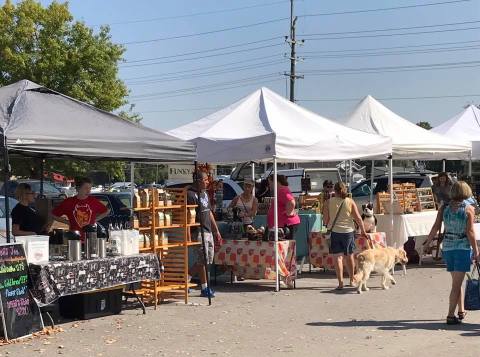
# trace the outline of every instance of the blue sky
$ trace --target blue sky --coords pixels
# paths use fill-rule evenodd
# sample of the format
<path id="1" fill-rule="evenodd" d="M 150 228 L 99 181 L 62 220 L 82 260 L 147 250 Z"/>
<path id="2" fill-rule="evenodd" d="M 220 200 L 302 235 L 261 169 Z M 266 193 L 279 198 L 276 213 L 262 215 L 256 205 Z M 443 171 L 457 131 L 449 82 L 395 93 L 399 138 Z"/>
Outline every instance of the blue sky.
<path id="1" fill-rule="evenodd" d="M 368 94 L 378 98 L 388 98 L 480 94 L 480 74 L 478 63 L 466 68 L 401 72 L 328 75 L 313 75 L 314 71 L 416 65 L 478 61 L 480 50 L 480 0 L 474 0 L 447 4 L 396 10 L 298 18 L 297 39 L 306 39 L 305 45 L 298 49 L 299 55 L 306 58 L 297 65 L 297 72 L 305 72 L 305 79 L 297 81 L 296 96 L 300 104 L 326 117 L 335 118 L 343 116 L 352 110 L 357 102 L 342 100 L 361 98 Z M 261 25 L 206 35 L 126 45 L 125 63 L 121 65 L 120 75 L 131 91 L 131 102 L 135 104 L 135 110 L 144 116 L 143 124 L 162 130 L 167 130 L 200 118 L 243 97 L 263 85 L 283 95 L 286 93 L 286 81 L 282 73 L 289 70 L 289 63 L 283 56 L 290 50 L 281 37 L 289 33 L 289 20 L 280 20 Z M 179 0 L 175 1 L 141 0 L 71 0 L 69 4 L 74 17 L 92 26 L 110 23 L 113 42 L 126 43 L 185 35 L 274 20 L 289 17 L 290 6 L 288 1 L 262 0 L 223 1 L 203 0 Z M 427 121 L 438 124 L 459 112 L 466 103 L 480 102 L 480 95 L 455 98 L 396 100 L 381 100 L 392 110 L 414 122 Z M 377 0 L 354 1 L 314 0 L 296 0 L 296 15 L 314 14 L 442 2 L 438 0 L 383 1 Z M 412 27 L 422 28 L 350 34 L 314 35 L 318 34 Z M 254 41 L 263 41 L 254 44 L 183 56 L 176 55 L 230 46 Z M 408 32 L 431 32 L 413 35 L 392 36 L 387 34 Z M 383 36 L 342 39 L 330 39 L 336 37 L 376 35 Z M 340 101 L 301 101 L 308 99 L 343 99 Z M 217 11 L 246 7 L 242 10 L 223 12 Z M 190 94 L 181 90 L 199 87 Z M 152 61 L 131 62 L 150 58 L 160 58 Z M 460 25 L 445 25 L 453 23 L 465 23 Z M 192 14 L 197 16 L 178 17 Z"/>

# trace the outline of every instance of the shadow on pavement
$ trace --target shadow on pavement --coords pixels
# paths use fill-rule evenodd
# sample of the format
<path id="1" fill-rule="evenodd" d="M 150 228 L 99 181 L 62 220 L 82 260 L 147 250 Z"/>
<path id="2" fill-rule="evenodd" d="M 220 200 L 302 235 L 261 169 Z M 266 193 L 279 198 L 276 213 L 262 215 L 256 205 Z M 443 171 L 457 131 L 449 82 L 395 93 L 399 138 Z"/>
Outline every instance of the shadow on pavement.
<path id="1" fill-rule="evenodd" d="M 480 324 L 476 324 L 464 323 L 456 325 L 446 325 L 445 320 L 388 320 L 384 321 L 364 320 L 348 320 L 350 321 L 326 322 L 315 322 L 307 323 L 306 326 L 321 327 L 344 327 L 348 328 L 353 327 L 370 327 L 385 331 L 414 330 L 428 330 L 433 331 L 444 330 L 461 331 L 461 336 L 470 337 L 476 337 L 480 336 Z"/>

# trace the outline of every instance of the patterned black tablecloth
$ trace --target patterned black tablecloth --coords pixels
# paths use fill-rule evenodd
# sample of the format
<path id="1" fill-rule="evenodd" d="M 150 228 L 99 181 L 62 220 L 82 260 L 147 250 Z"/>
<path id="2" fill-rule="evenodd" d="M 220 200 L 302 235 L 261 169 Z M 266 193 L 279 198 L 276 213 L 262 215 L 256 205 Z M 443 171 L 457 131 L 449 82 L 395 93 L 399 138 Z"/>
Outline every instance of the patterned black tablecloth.
<path id="1" fill-rule="evenodd" d="M 144 280 L 156 280 L 160 279 L 160 266 L 158 258 L 154 253 L 128 256 L 110 257 L 92 260 L 85 260 L 73 262 L 68 261 L 60 262 L 52 262 L 40 265 L 34 264 L 29 264 L 30 275 L 32 288 L 31 289 L 33 295 L 40 305 L 50 304 L 62 296 L 75 294 L 123 285 Z"/>

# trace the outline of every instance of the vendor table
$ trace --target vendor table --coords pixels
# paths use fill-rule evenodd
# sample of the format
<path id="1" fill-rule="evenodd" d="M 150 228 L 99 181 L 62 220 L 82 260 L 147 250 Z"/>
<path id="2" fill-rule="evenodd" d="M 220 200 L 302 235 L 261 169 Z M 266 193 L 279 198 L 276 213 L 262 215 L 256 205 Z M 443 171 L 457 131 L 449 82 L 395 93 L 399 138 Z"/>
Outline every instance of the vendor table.
<path id="1" fill-rule="evenodd" d="M 309 253 L 308 248 L 308 241 L 310 233 L 316 231 L 320 231 L 322 226 L 322 215 L 317 213 L 314 211 L 305 211 L 300 211 L 299 215 L 301 222 L 297 227 L 294 238 L 297 244 L 296 249 L 296 258 L 308 257 Z M 266 215 L 257 215 L 254 220 L 254 227 L 267 226 L 267 220 Z"/>
<path id="2" fill-rule="evenodd" d="M 234 272 L 237 276 L 251 279 L 264 279 L 275 280 L 276 276 L 275 271 L 275 242 L 239 240 L 226 240 L 215 254 L 215 264 L 222 265 L 231 266 Z M 293 240 L 278 241 L 279 269 L 280 277 L 287 285 L 292 286 L 296 276 L 296 242 Z"/>
<path id="3" fill-rule="evenodd" d="M 160 279 L 160 265 L 157 255 L 151 253 L 126 256 L 110 257 L 92 260 L 52 262 L 44 264 L 30 264 L 29 268 L 32 285 L 32 294 L 40 306 L 48 305 L 60 297 L 123 285 L 144 280 L 156 280 Z"/>
<path id="4" fill-rule="evenodd" d="M 428 235 L 435 221 L 437 215 L 437 211 L 425 211 L 427 212 L 422 212 L 410 214 L 397 215 L 393 215 L 394 225 L 393 237 L 391 237 L 391 230 L 390 215 L 376 215 L 377 221 L 377 230 L 382 231 L 387 233 L 387 242 L 389 246 L 395 246 L 398 248 L 402 247 L 409 237 L 421 236 Z"/>

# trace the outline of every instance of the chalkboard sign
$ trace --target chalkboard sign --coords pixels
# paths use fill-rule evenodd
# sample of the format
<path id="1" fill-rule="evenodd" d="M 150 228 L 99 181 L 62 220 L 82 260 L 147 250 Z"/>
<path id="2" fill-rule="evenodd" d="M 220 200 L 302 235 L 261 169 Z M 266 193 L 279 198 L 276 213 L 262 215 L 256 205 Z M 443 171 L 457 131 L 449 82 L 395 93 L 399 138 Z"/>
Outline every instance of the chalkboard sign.
<path id="1" fill-rule="evenodd" d="M 38 306 L 31 295 L 28 286 L 28 266 L 23 245 L 18 243 L 10 244 L 0 245 L 0 309 L 2 326 L 0 326 L 0 331 L 3 332 L 2 336 L 7 340 L 14 339 L 29 335 L 43 329 L 43 323 Z"/>

